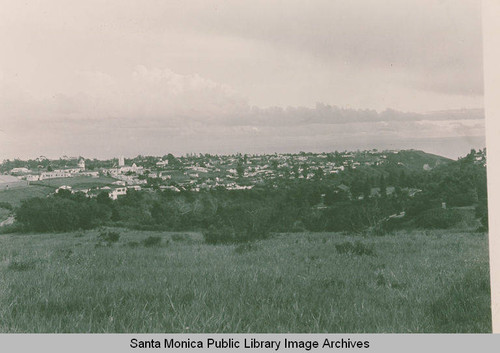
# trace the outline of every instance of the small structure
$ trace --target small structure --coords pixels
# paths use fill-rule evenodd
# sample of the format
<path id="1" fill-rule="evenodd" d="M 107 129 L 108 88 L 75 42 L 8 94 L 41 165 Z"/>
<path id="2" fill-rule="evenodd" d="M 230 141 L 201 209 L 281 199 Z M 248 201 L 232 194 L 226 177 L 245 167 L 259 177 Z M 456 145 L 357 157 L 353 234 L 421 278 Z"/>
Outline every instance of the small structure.
<path id="1" fill-rule="evenodd" d="M 119 197 L 118 196 L 126 195 L 127 193 L 127 188 L 125 187 L 120 187 L 122 188 L 117 188 L 113 190 L 109 193 L 109 197 L 113 200 L 115 200 Z"/>

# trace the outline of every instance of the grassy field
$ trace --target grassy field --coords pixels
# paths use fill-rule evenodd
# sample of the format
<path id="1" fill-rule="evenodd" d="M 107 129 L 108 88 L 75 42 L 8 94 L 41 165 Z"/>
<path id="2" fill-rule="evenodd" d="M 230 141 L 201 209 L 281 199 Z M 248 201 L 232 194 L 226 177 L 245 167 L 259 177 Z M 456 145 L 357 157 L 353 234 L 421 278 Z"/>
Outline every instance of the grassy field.
<path id="1" fill-rule="evenodd" d="M 60 178 L 48 179 L 30 183 L 33 184 L 47 186 L 55 188 L 65 185 L 71 186 L 73 188 L 87 188 L 105 186 L 111 185 L 116 179 L 109 177 L 102 177 L 95 178 L 88 176 L 75 176 L 77 177 L 65 178 Z"/>
<path id="2" fill-rule="evenodd" d="M 269 239 L 246 245 L 206 245 L 199 233 L 170 233 L 119 230 L 120 240 L 109 246 L 99 243 L 97 231 L 56 234 L 19 235 L 15 234 L 0 235 L 0 332 L 491 332 L 487 235 L 455 231 L 409 232 L 370 238 L 329 233 L 300 233 L 276 235 Z M 161 237 L 161 244 L 148 248 L 143 241 L 149 237 Z"/>
<path id="3" fill-rule="evenodd" d="M 29 186 L 7 190 L 0 190 L 0 202 L 8 202 L 14 206 L 19 206 L 22 200 L 34 197 L 44 197 L 55 191 L 55 189 L 63 185 L 67 185 L 72 186 L 72 188 L 80 189 L 105 186 L 107 185 L 111 185 L 116 179 L 109 177 L 102 177 L 96 178 L 85 176 L 78 176 L 80 177 L 66 178 L 57 178 L 34 182 L 31 182 Z"/>
<path id="4" fill-rule="evenodd" d="M 0 202 L 7 202 L 14 206 L 19 206 L 22 200 L 34 197 L 44 197 L 49 194 L 54 192 L 54 188 L 46 186 L 38 185 L 29 185 L 29 186 L 7 190 L 0 190 Z"/>

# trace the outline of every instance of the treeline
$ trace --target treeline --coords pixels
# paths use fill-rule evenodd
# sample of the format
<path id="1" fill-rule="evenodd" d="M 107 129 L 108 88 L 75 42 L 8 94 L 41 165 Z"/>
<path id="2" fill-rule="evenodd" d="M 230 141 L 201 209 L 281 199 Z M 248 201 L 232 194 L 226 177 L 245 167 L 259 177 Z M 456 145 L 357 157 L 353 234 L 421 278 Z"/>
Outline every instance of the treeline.
<path id="1" fill-rule="evenodd" d="M 257 190 L 242 190 L 238 191 L 216 190 L 204 192 L 146 192 L 129 190 L 127 194 L 113 202 L 104 192 L 93 199 L 64 190 L 48 198 L 34 198 L 23 201 L 21 205 L 16 211 L 16 219 L 26 230 L 43 232 L 54 231 L 66 231 L 74 229 L 88 229 L 102 225 L 117 225 L 135 228 L 181 230 L 232 229 L 242 237 L 263 237 L 270 232 L 305 230 L 318 231 L 358 231 L 373 224 L 379 219 L 401 209 L 401 203 L 395 198 L 359 200 L 340 200 L 327 207 L 317 207 L 322 198 L 317 186 L 310 182 L 302 182 L 291 188 L 283 189 L 261 188 Z"/>

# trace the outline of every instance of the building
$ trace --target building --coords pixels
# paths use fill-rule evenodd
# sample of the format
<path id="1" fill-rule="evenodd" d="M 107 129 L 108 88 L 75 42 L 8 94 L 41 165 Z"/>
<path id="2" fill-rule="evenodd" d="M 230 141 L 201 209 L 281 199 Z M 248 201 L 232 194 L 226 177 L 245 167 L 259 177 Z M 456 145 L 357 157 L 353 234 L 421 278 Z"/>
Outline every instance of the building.
<path id="1" fill-rule="evenodd" d="M 118 160 L 118 166 L 121 167 L 125 166 L 125 161 L 123 156 L 120 156 Z"/>
<path id="2" fill-rule="evenodd" d="M 122 188 L 117 188 L 113 190 L 109 193 L 109 197 L 113 200 L 115 200 L 119 197 L 118 196 L 126 195 L 127 191 L 127 188 L 125 187 L 120 187 Z"/>
<path id="3" fill-rule="evenodd" d="M 12 174 L 25 174 L 30 172 L 31 171 L 27 168 L 23 167 L 19 168 L 14 168 L 9 172 Z"/>
<path id="4" fill-rule="evenodd" d="M 78 168 L 81 168 L 79 169 L 85 170 L 85 161 L 82 157 L 78 162 Z"/>
<path id="5" fill-rule="evenodd" d="M 67 185 L 63 185 L 61 186 L 58 188 L 57 188 L 55 192 L 58 193 L 59 193 L 60 190 L 67 190 L 71 192 L 72 192 L 72 187 Z"/>
<path id="6" fill-rule="evenodd" d="M 57 171 L 49 172 L 45 172 L 41 173 L 39 180 L 42 180 L 56 178 L 62 178 L 71 177 L 71 175 L 69 172 L 62 170 L 55 170 Z"/>

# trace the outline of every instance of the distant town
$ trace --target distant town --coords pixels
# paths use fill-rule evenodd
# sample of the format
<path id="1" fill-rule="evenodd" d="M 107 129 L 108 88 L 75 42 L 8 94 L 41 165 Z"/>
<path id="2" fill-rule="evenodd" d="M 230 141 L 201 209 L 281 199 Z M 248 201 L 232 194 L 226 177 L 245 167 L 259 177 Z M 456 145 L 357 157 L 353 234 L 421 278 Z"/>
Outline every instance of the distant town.
<path id="1" fill-rule="evenodd" d="M 115 200 L 131 189 L 171 190 L 175 192 L 208 190 L 218 188 L 229 190 L 240 190 L 251 189 L 256 186 L 269 183 L 276 187 L 284 180 L 299 179 L 311 179 L 320 180 L 334 177 L 345 170 L 353 170 L 358 168 L 395 166 L 399 169 L 419 170 L 423 171 L 430 170 L 447 159 L 438 156 L 429 162 L 429 155 L 419 163 L 413 156 L 410 161 L 405 153 L 412 152 L 412 156 L 421 151 L 372 150 L 350 152 L 278 154 L 253 155 L 243 154 L 227 155 L 189 154 L 178 158 L 170 154 L 161 157 L 141 156 L 129 159 L 122 156 L 108 160 L 86 159 L 82 157 L 63 157 L 57 160 L 50 160 L 43 156 L 28 161 L 6 160 L 0 166 L 0 190 L 12 189 L 32 185 L 51 185 L 51 180 L 58 179 L 54 193 L 67 189 L 73 193 L 82 193 L 88 197 L 95 197 L 103 191 L 108 192 L 111 199 Z M 107 178 L 110 182 L 105 185 L 98 184 L 88 187 L 82 187 L 81 181 L 90 178 Z M 485 152 L 479 149 L 475 156 L 476 162 L 485 164 Z M 376 187 L 372 189 L 371 194 L 379 192 Z M 393 188 L 388 187 L 386 192 L 390 194 Z M 411 195 L 419 190 L 408 190 Z M 78 178 L 79 183 L 71 182 Z"/>

